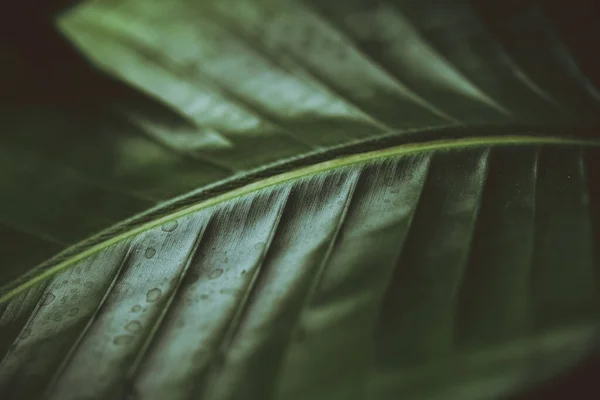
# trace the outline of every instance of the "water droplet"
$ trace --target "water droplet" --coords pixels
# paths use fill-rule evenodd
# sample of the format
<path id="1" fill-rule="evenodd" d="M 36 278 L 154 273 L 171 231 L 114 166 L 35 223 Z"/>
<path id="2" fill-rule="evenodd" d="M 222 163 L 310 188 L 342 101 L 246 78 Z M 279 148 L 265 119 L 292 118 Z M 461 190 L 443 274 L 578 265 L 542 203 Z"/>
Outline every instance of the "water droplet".
<path id="1" fill-rule="evenodd" d="M 228 257 L 225 257 L 224 262 L 226 264 L 227 264 L 229 260 L 228 261 Z"/>
<path id="2" fill-rule="evenodd" d="M 60 322 L 62 318 L 62 315 L 60 313 L 56 313 L 53 317 L 53 320 L 56 322 Z"/>
<path id="3" fill-rule="evenodd" d="M 78 311 L 79 311 L 78 307 L 73 307 L 68 311 L 68 315 L 72 317 L 76 315 L 77 315 Z"/>
<path id="4" fill-rule="evenodd" d="M 210 296 L 206 294 L 202 294 L 201 296 L 200 294 L 200 299 L 205 300 L 206 300 L 210 298 Z"/>
<path id="5" fill-rule="evenodd" d="M 223 270 L 221 269 L 216 269 L 210 273 L 209 276 L 210 279 L 214 279 L 218 278 L 223 274 Z"/>
<path id="6" fill-rule="evenodd" d="M 148 259 L 150 259 L 154 257 L 156 253 L 156 250 L 154 248 L 150 247 L 148 247 L 145 251 L 145 257 Z"/>
<path id="7" fill-rule="evenodd" d="M 53 293 L 47 293 L 42 300 L 42 301 L 41 305 L 44 306 L 48 305 L 54 301 L 56 297 Z"/>
<path id="8" fill-rule="evenodd" d="M 140 305 L 136 305 L 131 308 L 132 313 L 133 312 L 137 312 L 141 311 L 142 307 Z"/>
<path id="9" fill-rule="evenodd" d="M 161 226 L 162 231 L 166 232 L 170 232 L 174 231 L 177 227 L 178 226 L 178 222 L 176 221 L 170 221 Z"/>
<path id="10" fill-rule="evenodd" d="M 259 242 L 255 244 L 254 247 L 255 250 L 260 250 L 265 246 L 265 242 Z"/>
<path id="11" fill-rule="evenodd" d="M 24 330 L 23 331 L 20 336 L 20 339 L 24 339 L 28 338 L 31 334 L 32 333 L 31 329 L 28 328 Z"/>
<path id="12" fill-rule="evenodd" d="M 134 321 L 129 322 L 125 327 L 126 330 L 133 333 L 139 332 L 142 328 L 142 326 L 140 322 L 136 320 L 132 320 Z"/>
<path id="13" fill-rule="evenodd" d="M 146 297 L 147 302 L 154 302 L 158 300 L 162 294 L 162 292 L 160 289 L 156 288 L 155 288 L 148 291 Z"/>
<path id="14" fill-rule="evenodd" d="M 128 335 L 121 335 L 116 337 L 115 337 L 113 341 L 114 344 L 119 345 L 131 343 L 134 340 L 134 336 Z"/>
<path id="15" fill-rule="evenodd" d="M 245 269 L 241 271 L 240 275 L 245 275 L 247 271 Z"/>
<path id="16" fill-rule="evenodd" d="M 76 284 L 81 284 L 82 280 L 81 282 L 81 278 L 77 278 L 73 281 L 75 285 Z"/>
<path id="17" fill-rule="evenodd" d="M 84 285 L 85 288 L 89 289 L 93 288 L 93 283 L 91 282 L 85 282 Z"/>

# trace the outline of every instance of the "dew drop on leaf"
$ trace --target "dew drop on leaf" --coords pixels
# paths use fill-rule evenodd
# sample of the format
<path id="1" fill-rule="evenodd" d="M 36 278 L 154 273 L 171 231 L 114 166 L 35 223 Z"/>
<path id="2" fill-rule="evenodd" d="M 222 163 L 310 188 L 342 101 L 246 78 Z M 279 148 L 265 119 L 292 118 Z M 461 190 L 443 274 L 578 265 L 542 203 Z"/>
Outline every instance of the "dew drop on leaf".
<path id="1" fill-rule="evenodd" d="M 42 300 L 42 301 L 41 305 L 44 306 L 48 305 L 54 301 L 56 297 L 53 293 L 47 293 Z"/>
<path id="2" fill-rule="evenodd" d="M 20 336 L 20 339 L 24 339 L 28 338 L 31 334 L 32 333 L 31 329 L 28 328 L 24 330 L 23 331 Z"/>
<path id="3" fill-rule="evenodd" d="M 145 251 L 145 257 L 148 259 L 150 259 L 154 257 L 156 253 L 156 250 L 154 248 L 150 247 L 148 247 Z"/>
<path id="4" fill-rule="evenodd" d="M 82 280 L 81 282 L 81 278 L 77 278 L 72 282 L 75 284 L 81 284 Z"/>
<path id="5" fill-rule="evenodd" d="M 85 282 L 84 285 L 85 288 L 89 289 L 93 288 L 93 283 L 91 282 Z"/>
<path id="6" fill-rule="evenodd" d="M 121 335 L 114 338 L 113 343 L 119 345 L 131 343 L 134 339 L 134 337 L 130 335 Z"/>
<path id="7" fill-rule="evenodd" d="M 206 294 L 202 294 L 201 296 L 200 294 L 200 299 L 205 300 L 209 299 L 210 296 Z"/>
<path id="8" fill-rule="evenodd" d="M 170 232 L 174 231 L 177 227 L 178 226 L 178 222 L 176 221 L 170 221 L 161 226 L 162 231 L 166 232 Z"/>
<path id="9" fill-rule="evenodd" d="M 242 275 L 242 276 L 246 274 L 247 271 L 245 269 L 241 271 L 240 275 Z"/>
<path id="10" fill-rule="evenodd" d="M 131 308 L 132 313 L 133 312 L 137 312 L 141 311 L 142 307 L 140 305 L 136 305 Z"/>
<path id="11" fill-rule="evenodd" d="M 73 307 L 68 311 L 68 315 L 71 316 L 73 316 L 77 315 L 78 311 L 79 311 L 78 307 Z"/>
<path id="12" fill-rule="evenodd" d="M 223 274 L 223 270 L 221 269 L 216 269 L 210 273 L 209 276 L 210 279 L 214 279 L 218 278 Z"/>
<path id="13" fill-rule="evenodd" d="M 154 302 L 158 300 L 162 294 L 162 292 L 160 289 L 156 288 L 155 288 L 148 291 L 146 297 L 147 302 Z"/>
<path id="14" fill-rule="evenodd" d="M 126 330 L 130 332 L 135 333 L 139 332 L 142 328 L 142 326 L 140 322 L 136 320 L 132 320 L 134 321 L 129 322 L 125 327 Z"/>

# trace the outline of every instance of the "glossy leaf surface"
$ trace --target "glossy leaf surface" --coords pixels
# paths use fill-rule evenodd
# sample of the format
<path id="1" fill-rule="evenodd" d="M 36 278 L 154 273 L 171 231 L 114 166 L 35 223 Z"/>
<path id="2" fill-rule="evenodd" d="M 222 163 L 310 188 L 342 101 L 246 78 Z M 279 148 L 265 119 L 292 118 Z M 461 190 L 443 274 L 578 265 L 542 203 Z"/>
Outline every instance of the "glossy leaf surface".
<path id="1" fill-rule="evenodd" d="M 111 398 L 131 389 L 143 398 L 188 398 L 202 394 L 206 398 L 384 398 L 400 395 L 428 398 L 433 395 L 461 397 L 464 390 L 492 395 L 546 376 L 590 350 L 595 335 L 598 301 L 594 238 L 593 205 L 588 186 L 595 150 L 569 143 L 538 146 L 535 139 L 529 143 L 422 152 L 381 159 L 381 151 L 346 160 L 349 165 L 331 169 L 333 163 L 317 164 L 322 171 L 279 175 L 278 181 L 242 188 L 238 197 L 192 206 L 148 229 L 63 266 L 50 280 L 22 291 L 5 304 L 2 320 L 3 344 L 13 343 L 0 366 L 0 386 L 15 399 L 49 393 L 51 398 Z"/>
<path id="2" fill-rule="evenodd" d="M 413 2 L 383 1 L 374 6 L 362 1 L 326 2 L 251 1 L 157 1 L 87 2 L 60 20 L 61 29 L 94 63 L 138 90 L 102 109 L 51 104 L 3 114 L 2 123 L 11 134 L 0 136 L 0 232 L 5 266 L 0 273 L 0 392 L 7 398 L 56 398 L 241 399 L 490 398 L 511 393 L 566 368 L 595 347 L 598 311 L 599 172 L 595 90 L 579 70 L 539 9 L 526 9 L 502 22 L 488 23 L 490 9 L 476 10 L 464 3 L 433 8 Z M 525 29 L 542 41 L 543 63 L 526 42 L 512 41 Z"/>
<path id="3" fill-rule="evenodd" d="M 68 246 L 170 198 L 276 163 L 379 137 L 449 126 L 580 125 L 592 121 L 595 114 L 587 111 L 598 104 L 575 66 L 559 69 L 572 58 L 565 51 L 538 64 L 521 61 L 523 50 L 506 47 L 503 36 L 496 37 L 479 13 L 468 4 L 428 7 L 411 2 L 387 1 L 372 5 L 358 1 L 301 3 L 293 1 L 124 1 L 86 1 L 62 18 L 59 25 L 65 34 L 91 61 L 124 82 L 123 88 L 105 91 L 116 82 L 97 79 L 92 75 L 75 76 L 78 65 L 59 67 L 71 73 L 63 80 L 80 79 L 79 104 L 66 104 L 51 99 L 35 107 L 6 109 L 1 122 L 7 134 L 0 137 L 2 201 L 0 209 L 1 237 L 12 238 L 1 280 L 10 280 Z M 547 44 L 565 50 L 543 19 L 531 17 L 529 28 Z M 7 65 L 13 65 L 6 87 L 28 86 L 28 69 L 9 57 Z M 58 57 L 67 51 L 54 45 Z M 594 130 L 580 131 L 579 135 L 590 135 Z M 101 99 L 107 107 L 96 106 Z"/>

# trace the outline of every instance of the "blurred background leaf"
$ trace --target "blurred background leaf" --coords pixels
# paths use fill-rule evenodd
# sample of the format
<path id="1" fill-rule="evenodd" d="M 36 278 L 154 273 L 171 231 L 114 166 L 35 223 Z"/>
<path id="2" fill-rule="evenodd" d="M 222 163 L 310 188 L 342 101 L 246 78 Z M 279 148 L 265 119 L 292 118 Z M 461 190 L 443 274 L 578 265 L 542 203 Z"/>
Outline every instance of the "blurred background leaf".
<path id="1" fill-rule="evenodd" d="M 545 136 L 584 140 L 591 145 L 597 138 L 598 95 L 595 57 L 584 39 L 593 34 L 594 8 L 591 3 L 574 2 L 565 13 L 558 2 L 441 2 L 434 4 L 405 1 L 232 1 L 89 1 L 81 2 L 20 2 L 12 13 L 3 13 L 1 28 L 2 61 L 6 69 L 0 81 L 3 90 L 0 145 L 0 231 L 3 259 L 0 281 L 5 295 L 38 281 L 59 265 L 71 265 L 80 255 L 160 218 L 166 218 L 190 205 L 281 173 L 322 161 L 402 144 L 423 143 L 444 139 L 495 138 L 501 143 L 507 136 L 520 135 L 543 142 Z M 598 191 L 592 157 L 583 153 L 571 160 L 559 149 L 543 162 L 571 179 L 563 163 L 578 166 L 585 190 L 564 186 L 566 193 L 579 194 L 588 211 L 573 217 L 561 185 L 550 189 L 550 198 L 567 202 L 563 208 L 558 201 L 536 209 L 544 215 L 561 211 L 569 229 L 588 229 L 593 240 L 581 255 L 596 252 L 597 234 L 585 220 L 597 224 L 597 210 L 591 206 Z M 10 328 L 5 343 L 9 343 L 32 309 L 24 307 L 14 323 L 10 304 L 3 318 Z M 574 251 L 549 257 L 561 275 L 574 260 Z M 554 175 L 547 179 L 538 165 L 535 179 L 558 185 Z M 536 238 L 553 231 L 551 222 L 536 228 Z M 498 195 L 510 204 L 518 194 L 501 191 Z M 422 224 L 426 230 L 439 224 L 433 215 Z M 496 225 L 502 212 L 489 214 Z M 596 268 L 597 258 L 587 260 Z"/>

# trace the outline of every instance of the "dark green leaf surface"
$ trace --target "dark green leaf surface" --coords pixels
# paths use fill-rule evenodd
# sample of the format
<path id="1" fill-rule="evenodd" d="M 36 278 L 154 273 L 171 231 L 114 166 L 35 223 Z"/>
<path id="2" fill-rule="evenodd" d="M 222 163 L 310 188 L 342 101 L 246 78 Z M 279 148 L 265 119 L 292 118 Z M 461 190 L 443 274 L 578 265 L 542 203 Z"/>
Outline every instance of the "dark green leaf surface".
<path id="1" fill-rule="evenodd" d="M 273 399 L 454 398 L 483 398 L 507 393 L 563 369 L 594 346 L 598 312 L 598 269 L 593 232 L 599 230 L 588 188 L 598 151 L 575 143 L 537 145 L 535 137 L 528 143 L 466 146 L 444 151 L 420 151 L 402 146 L 330 162 L 279 176 L 272 181 L 243 187 L 235 197 L 222 196 L 164 217 L 159 226 L 146 228 L 111 245 L 102 245 L 84 258 L 67 263 L 43 284 L 18 289 L 4 308 L 0 323 L 5 356 L 0 366 L 0 389 L 11 398 L 28 398 L 47 394 L 51 399 L 110 398 L 133 390 L 139 398 Z"/>
<path id="2" fill-rule="evenodd" d="M 3 268 L 0 272 L 0 387 L 1 398 L 280 399 L 483 399 L 505 396 L 568 367 L 595 347 L 599 301 L 600 165 L 598 161 L 597 93 L 572 59 L 539 8 L 525 7 L 492 22 L 493 6 L 475 9 L 464 2 L 433 7 L 415 2 L 229 0 L 200 2 L 132 0 L 117 2 L 89 0 L 59 21 L 62 31 L 97 65 L 140 92 L 112 100 L 108 109 L 52 103 L 25 110 L 5 109 L 0 122 L 9 134 L 0 136 L 0 229 Z M 528 33 L 543 45 L 536 49 L 514 39 Z M 23 83 L 28 77 L 13 67 L 14 81 Z M 92 98 L 101 88 L 91 86 L 85 96 Z"/>
<path id="3" fill-rule="evenodd" d="M 62 18 L 58 25 L 72 42 L 98 66 L 141 92 L 117 91 L 107 101 L 111 107 L 94 107 L 93 98 L 105 96 L 105 87 L 115 83 L 80 77 L 81 104 L 92 100 L 92 106 L 66 105 L 56 102 L 15 110 L 8 106 L 0 117 L 5 135 L 0 135 L 1 173 L 0 236 L 13 238 L 1 276 L 4 283 L 70 245 L 172 197 L 279 162 L 383 136 L 398 135 L 430 128 L 492 124 L 502 126 L 529 125 L 584 124 L 596 115 L 597 97 L 540 13 L 522 16 L 546 45 L 562 49 L 559 53 L 529 48 L 504 36 L 521 32 L 502 28 L 511 21 L 485 24 L 486 11 L 479 13 L 466 3 L 429 5 L 412 2 L 386 1 L 375 4 L 358 1 L 297 2 L 293 1 L 129 1 L 87 1 Z M 7 54 L 7 87 L 29 86 L 27 70 Z M 580 131 L 579 135 L 591 135 L 593 131 Z"/>

